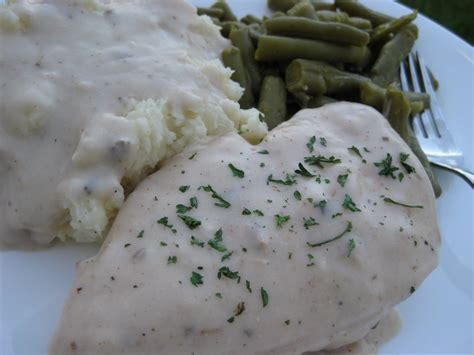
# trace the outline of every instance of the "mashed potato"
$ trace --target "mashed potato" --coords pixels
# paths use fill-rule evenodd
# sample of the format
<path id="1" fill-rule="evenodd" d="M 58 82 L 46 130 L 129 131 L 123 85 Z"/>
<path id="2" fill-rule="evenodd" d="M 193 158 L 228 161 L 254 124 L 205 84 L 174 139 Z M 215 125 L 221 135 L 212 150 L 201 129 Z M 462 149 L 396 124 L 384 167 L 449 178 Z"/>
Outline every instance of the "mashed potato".
<path id="1" fill-rule="evenodd" d="M 0 7 L 0 43 L 9 50 L 0 52 L 0 201 L 0 237 L 3 243 L 11 244 L 26 240 L 47 243 L 58 237 L 62 239 L 69 237 L 85 243 L 101 240 L 128 192 L 163 160 L 183 150 L 187 145 L 211 135 L 219 135 L 235 130 L 254 144 L 265 136 L 268 127 L 260 119 L 258 110 L 241 110 L 237 102 L 243 90 L 230 79 L 231 71 L 223 67 L 219 59 L 221 52 L 228 44 L 208 18 L 197 16 L 195 9 L 184 1 L 146 1 L 140 4 L 66 0 L 32 4 L 26 1 L 11 2 Z"/>

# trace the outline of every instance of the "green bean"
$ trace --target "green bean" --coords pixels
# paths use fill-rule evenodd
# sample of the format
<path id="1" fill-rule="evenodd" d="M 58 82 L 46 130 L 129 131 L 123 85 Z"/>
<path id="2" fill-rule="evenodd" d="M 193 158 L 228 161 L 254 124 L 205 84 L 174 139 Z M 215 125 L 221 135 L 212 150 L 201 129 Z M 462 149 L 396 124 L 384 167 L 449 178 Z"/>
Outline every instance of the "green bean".
<path id="1" fill-rule="evenodd" d="M 354 27 L 365 30 L 369 30 L 373 27 L 370 21 L 362 18 L 350 17 L 347 13 L 343 12 L 329 11 L 316 11 L 314 14 L 314 18 L 321 21 L 327 22 L 331 22 L 342 23 Z"/>
<path id="2" fill-rule="evenodd" d="M 397 75 L 400 64 L 408 55 L 412 48 L 416 40 L 416 36 L 414 36 L 412 30 L 406 27 L 405 27 L 383 46 L 377 59 L 370 72 L 370 76 L 375 83 L 381 86 L 386 87 L 395 80 Z"/>
<path id="3" fill-rule="evenodd" d="M 380 25 L 375 28 L 371 34 L 370 42 L 375 43 L 380 41 L 385 40 L 389 37 L 389 35 L 396 32 L 416 19 L 418 12 L 415 10 L 410 14 L 390 21 L 386 23 Z"/>
<path id="4" fill-rule="evenodd" d="M 349 46 L 344 46 L 316 40 L 299 39 L 276 36 L 261 35 L 259 39 L 255 57 L 259 61 L 290 61 L 297 58 L 301 58 L 325 61 L 329 62 L 356 63 L 363 63 L 366 59 L 369 53 L 367 47 Z"/>
<path id="5" fill-rule="evenodd" d="M 233 21 L 223 21 L 225 22 L 220 22 L 219 27 L 220 25 L 221 29 L 220 31 L 222 36 L 226 38 L 229 38 L 230 34 L 230 32 L 234 29 L 242 28 L 243 27 L 240 23 Z"/>
<path id="6" fill-rule="evenodd" d="M 354 27 L 343 24 L 319 21 L 301 17 L 285 16 L 287 17 L 274 18 L 266 20 L 264 24 L 268 34 L 292 36 L 313 39 L 317 39 L 335 43 L 359 46 L 363 46 L 368 44 L 370 37 L 367 32 L 358 29 Z"/>
<path id="7" fill-rule="evenodd" d="M 267 4 L 270 9 L 274 11 L 280 11 L 285 12 L 294 6 L 300 1 L 298 0 L 267 0 Z"/>
<path id="8" fill-rule="evenodd" d="M 311 97 L 308 102 L 306 107 L 309 108 L 318 108 L 323 106 L 327 104 L 339 102 L 335 99 L 330 97 L 324 96 L 317 96 L 315 97 Z"/>
<path id="9" fill-rule="evenodd" d="M 286 81 L 287 89 L 305 105 L 307 104 L 312 95 L 314 97 L 325 95 L 344 94 L 353 92 L 358 94 L 360 89 L 360 85 L 365 82 L 370 80 L 369 78 L 355 74 L 341 71 L 332 66 L 322 62 L 300 59 L 296 59 L 290 63 L 286 71 Z"/>
<path id="10" fill-rule="evenodd" d="M 387 89 L 381 87 L 375 84 L 370 81 L 366 81 L 360 85 L 360 101 L 365 104 L 374 108 L 380 112 L 382 112 L 385 99 L 387 93 Z M 430 106 L 430 96 L 425 93 L 407 92 L 403 92 L 409 101 L 411 106 L 412 115 L 415 115 L 421 112 Z"/>
<path id="11" fill-rule="evenodd" d="M 316 19 L 316 12 L 312 4 L 308 2 L 300 2 L 287 11 L 287 14 L 290 16 L 304 17 L 312 19 Z"/>
<path id="12" fill-rule="evenodd" d="M 335 11 L 336 9 L 335 4 L 317 0 L 310 0 L 310 2 L 313 7 L 316 11 L 323 10 Z"/>
<path id="13" fill-rule="evenodd" d="M 248 25 L 252 24 L 256 24 L 255 23 L 260 25 L 263 23 L 261 19 L 253 15 L 249 14 L 241 18 L 241 23 L 242 22 Z"/>
<path id="14" fill-rule="evenodd" d="M 231 77 L 233 80 L 240 84 L 240 85 L 244 90 L 243 94 L 239 102 L 242 108 L 246 109 L 254 107 L 255 102 L 248 74 L 245 68 L 239 48 L 232 46 L 223 50 L 222 55 L 222 59 L 224 66 L 231 68 L 234 71 Z"/>
<path id="15" fill-rule="evenodd" d="M 439 197 L 442 191 L 439 183 L 436 177 L 432 172 L 430 164 L 409 124 L 409 119 L 411 108 L 410 104 L 403 93 L 393 88 L 388 88 L 383 110 L 384 114 L 394 129 L 408 145 L 417 157 L 424 168 L 428 176 L 432 186 L 435 196 Z"/>
<path id="16" fill-rule="evenodd" d="M 219 0 L 210 7 L 216 9 L 221 9 L 223 12 L 223 16 L 221 19 L 224 21 L 238 21 L 237 17 L 236 17 L 227 3 L 223 0 Z"/>
<path id="17" fill-rule="evenodd" d="M 336 7 L 352 16 L 363 18 L 369 20 L 373 25 L 375 27 L 392 20 L 393 18 L 384 14 L 378 12 L 370 9 L 355 0 L 335 0 Z"/>
<path id="18" fill-rule="evenodd" d="M 260 89 L 261 81 L 260 69 L 258 64 L 255 60 L 255 48 L 252 41 L 250 37 L 250 32 L 248 28 L 244 28 L 240 29 L 233 29 L 230 33 L 229 37 L 233 45 L 239 48 L 242 58 L 245 67 L 249 75 L 251 85 L 253 94 L 257 95 Z"/>
<path id="19" fill-rule="evenodd" d="M 206 8 L 198 7 L 197 10 L 198 15 L 206 15 L 210 17 L 218 18 L 219 20 L 223 18 L 224 16 L 224 10 L 223 10 L 219 8 Z"/>
<path id="20" fill-rule="evenodd" d="M 372 28 L 372 23 L 368 20 L 363 18 L 357 17 L 348 17 L 347 24 L 360 29 L 363 30 L 371 30 Z"/>
<path id="21" fill-rule="evenodd" d="M 268 75 L 263 79 L 260 94 L 258 106 L 259 111 L 264 114 L 264 119 L 267 124 L 269 129 L 272 129 L 286 119 L 287 111 L 286 103 L 287 99 L 286 87 L 283 79 L 277 76 Z"/>

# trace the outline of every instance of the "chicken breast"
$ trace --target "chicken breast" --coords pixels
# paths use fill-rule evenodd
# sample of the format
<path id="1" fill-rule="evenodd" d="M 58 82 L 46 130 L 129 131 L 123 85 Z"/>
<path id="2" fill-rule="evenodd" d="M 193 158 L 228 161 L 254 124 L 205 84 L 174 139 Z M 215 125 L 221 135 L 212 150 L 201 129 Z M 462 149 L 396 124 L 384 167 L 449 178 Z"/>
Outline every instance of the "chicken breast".
<path id="1" fill-rule="evenodd" d="M 338 103 L 311 110 L 304 110 L 269 133 L 261 144 L 252 146 L 234 132 L 211 140 L 206 144 L 195 145 L 165 163 L 159 171 L 142 182 L 126 201 L 98 255 L 81 263 L 58 329 L 51 343 L 51 354 L 298 354 L 308 351 L 334 349 L 360 340 L 400 302 L 413 293 L 437 264 L 440 236 L 436 219 L 435 200 L 426 172 L 408 147 L 377 111 L 359 104 Z"/>

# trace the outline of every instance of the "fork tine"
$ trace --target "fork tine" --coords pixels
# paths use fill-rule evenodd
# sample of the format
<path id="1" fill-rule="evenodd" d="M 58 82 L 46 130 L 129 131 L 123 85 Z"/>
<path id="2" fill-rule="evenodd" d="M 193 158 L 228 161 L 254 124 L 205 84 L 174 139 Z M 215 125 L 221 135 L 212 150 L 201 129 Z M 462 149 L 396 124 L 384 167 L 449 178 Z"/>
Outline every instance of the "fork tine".
<path id="1" fill-rule="evenodd" d="M 421 89 L 420 82 L 420 76 L 417 69 L 417 64 L 416 59 L 413 53 L 410 53 L 408 57 L 409 68 L 411 75 L 414 91 L 420 93 L 424 93 Z M 425 133 L 426 133 L 425 138 L 429 138 L 429 137 L 434 135 L 438 136 L 435 129 L 433 120 L 431 119 L 429 110 L 426 110 L 420 114 L 420 120 L 423 126 Z"/>
<path id="2" fill-rule="evenodd" d="M 440 106 L 438 101 L 430 79 L 427 70 L 426 66 L 423 60 L 420 56 L 418 52 L 416 52 L 416 58 L 417 58 L 421 74 L 422 80 L 423 85 L 426 91 L 430 96 L 431 103 L 430 108 L 431 113 L 432 113 L 431 117 L 437 134 L 440 139 L 441 136 L 441 129 L 439 128 L 444 128 L 445 124 L 444 123 L 444 118 L 440 109 Z"/>
<path id="3" fill-rule="evenodd" d="M 406 65 L 404 61 L 402 61 L 400 67 L 400 77 L 401 89 L 404 91 L 411 91 L 411 89 L 408 82 L 408 77 L 406 69 Z M 422 127 L 421 118 L 417 115 L 415 116 L 414 116 L 411 122 L 412 123 L 412 127 L 416 136 L 421 136 L 426 137 L 426 132 L 424 131 L 424 127 Z"/>

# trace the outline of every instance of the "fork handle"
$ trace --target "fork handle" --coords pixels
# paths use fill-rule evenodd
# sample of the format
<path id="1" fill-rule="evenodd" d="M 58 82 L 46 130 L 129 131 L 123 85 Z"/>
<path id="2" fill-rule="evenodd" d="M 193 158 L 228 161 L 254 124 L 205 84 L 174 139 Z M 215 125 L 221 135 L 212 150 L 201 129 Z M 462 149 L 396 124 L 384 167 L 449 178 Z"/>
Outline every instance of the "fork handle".
<path id="1" fill-rule="evenodd" d="M 450 165 L 437 162 L 429 162 L 432 164 L 439 167 L 452 172 L 454 173 L 463 179 L 469 184 L 471 188 L 474 188 L 474 174 L 464 169 L 456 167 L 454 167 Z"/>

